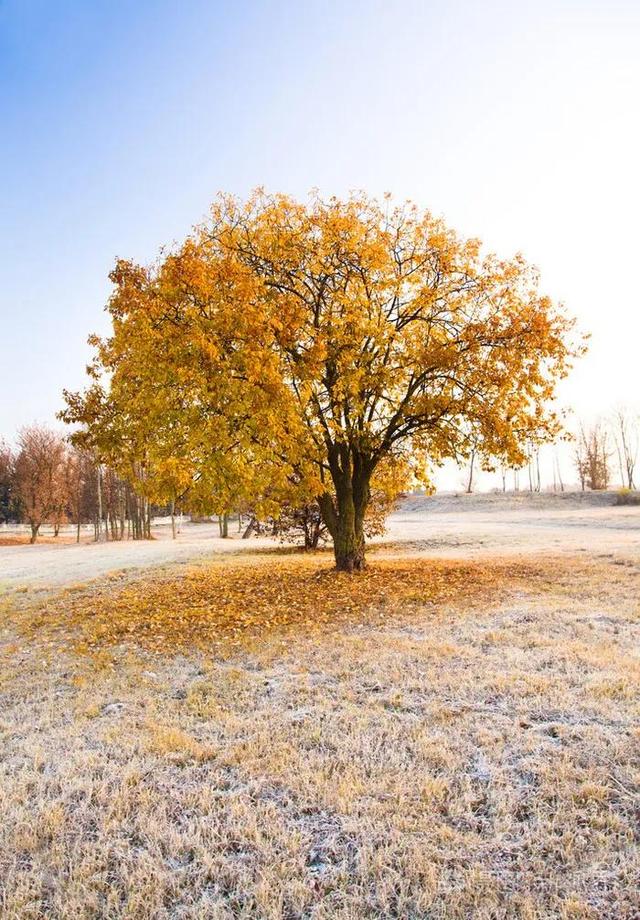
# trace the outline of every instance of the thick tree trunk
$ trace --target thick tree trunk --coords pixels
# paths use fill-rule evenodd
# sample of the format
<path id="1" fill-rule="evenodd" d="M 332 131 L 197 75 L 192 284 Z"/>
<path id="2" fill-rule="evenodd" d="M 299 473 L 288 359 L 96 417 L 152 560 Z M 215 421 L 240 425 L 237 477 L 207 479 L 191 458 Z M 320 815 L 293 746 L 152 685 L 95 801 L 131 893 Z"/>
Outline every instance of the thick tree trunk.
<path id="1" fill-rule="evenodd" d="M 337 484 L 335 498 L 328 493 L 320 496 L 318 500 L 323 520 L 333 539 L 336 570 L 351 573 L 363 571 L 365 567 L 365 540 L 363 527 L 365 514 L 369 500 L 369 476 L 363 473 L 339 477 Z"/>
<path id="2" fill-rule="evenodd" d="M 36 542 L 40 526 L 40 524 L 31 523 L 30 528 L 31 526 L 31 532 L 30 543 L 33 544 Z"/>
<path id="3" fill-rule="evenodd" d="M 365 542 L 362 527 L 358 528 L 355 523 L 347 519 L 338 521 L 338 527 L 334 536 L 334 553 L 337 570 L 350 573 L 363 571 L 365 567 Z"/>

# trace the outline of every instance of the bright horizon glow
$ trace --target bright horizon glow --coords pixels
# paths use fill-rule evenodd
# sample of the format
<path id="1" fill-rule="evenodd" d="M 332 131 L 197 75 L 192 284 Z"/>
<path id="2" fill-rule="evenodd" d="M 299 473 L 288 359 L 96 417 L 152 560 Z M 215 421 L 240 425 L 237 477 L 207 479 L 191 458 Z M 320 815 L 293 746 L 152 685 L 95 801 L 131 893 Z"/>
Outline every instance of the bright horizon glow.
<path id="1" fill-rule="evenodd" d="M 410 199 L 440 215 L 462 236 L 480 236 L 487 249 L 508 257 L 518 250 L 542 271 L 542 289 L 578 318 L 579 328 L 591 333 L 590 352 L 560 389 L 561 401 L 590 418 L 620 402 L 637 405 L 637 353 L 640 346 L 639 295 L 633 279 L 638 241 L 640 137 L 640 5 L 636 2 L 451 2 L 348 0 L 229 3 L 83 0 L 4 0 L 0 5 L 1 167 L 4 187 L 0 228 L 0 312 L 4 344 L 1 371 L 0 435 L 12 440 L 18 427 L 36 420 L 54 424 L 63 388 L 83 387 L 89 332 L 106 333 L 107 275 L 117 255 L 148 263 L 201 219 L 219 189 L 245 196 L 257 185 L 303 198 L 314 187 L 324 195 L 343 195 L 352 189 Z M 460 485 L 459 473 L 438 480 L 449 488 Z"/>

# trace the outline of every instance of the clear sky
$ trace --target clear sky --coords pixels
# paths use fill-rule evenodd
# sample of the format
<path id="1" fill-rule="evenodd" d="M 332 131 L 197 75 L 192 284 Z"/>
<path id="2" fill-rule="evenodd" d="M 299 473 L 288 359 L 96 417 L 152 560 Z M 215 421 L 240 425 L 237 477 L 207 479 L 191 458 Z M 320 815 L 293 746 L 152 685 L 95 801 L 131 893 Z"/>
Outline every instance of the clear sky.
<path id="1" fill-rule="evenodd" d="M 465 0 L 235 0 L 0 0 L 0 177 L 0 310 L 2 337 L 0 368 L 0 433 L 10 438 L 22 423 L 53 420 L 64 387 L 82 386 L 89 332 L 107 330 L 102 309 L 108 293 L 107 273 L 117 255 L 152 262 L 160 247 L 184 236 L 219 189 L 244 195 L 257 185 L 302 196 L 315 186 L 328 195 L 357 188 L 411 198 L 441 215 L 462 234 L 482 237 L 488 248 L 508 256 L 519 250 L 541 268 L 545 291 L 566 304 L 592 336 L 591 350 L 562 391 L 564 399 L 589 416 L 621 400 L 637 404 L 640 351 L 640 295 L 637 282 L 640 200 L 640 2 L 612 0 Z"/>

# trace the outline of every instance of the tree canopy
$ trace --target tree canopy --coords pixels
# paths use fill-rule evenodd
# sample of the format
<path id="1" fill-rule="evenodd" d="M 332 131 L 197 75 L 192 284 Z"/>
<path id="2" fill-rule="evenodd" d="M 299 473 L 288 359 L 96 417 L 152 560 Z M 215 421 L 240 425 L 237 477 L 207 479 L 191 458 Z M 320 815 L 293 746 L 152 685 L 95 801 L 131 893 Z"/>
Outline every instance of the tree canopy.
<path id="1" fill-rule="evenodd" d="M 219 512 L 246 501 L 272 514 L 283 501 L 316 501 L 333 540 L 337 567 L 350 572 L 364 567 L 365 518 L 373 489 L 396 493 L 410 478 L 449 458 L 462 459 L 473 449 L 489 463 L 492 457 L 516 467 L 524 462 L 526 445 L 555 438 L 560 426 L 550 406 L 556 384 L 581 348 L 572 344 L 572 320 L 539 289 L 537 272 L 520 256 L 507 260 L 482 254 L 478 240 L 461 240 L 443 221 L 409 203 L 400 205 L 355 194 L 345 200 L 311 197 L 307 203 L 258 191 L 247 201 L 220 195 L 205 222 L 181 245 L 147 269 L 121 259 L 110 276 L 115 288 L 108 305 L 112 321 L 111 336 L 93 340 L 96 348 L 91 387 L 82 394 L 67 393 L 66 420 L 83 424 L 79 438 L 137 480 L 154 500 L 164 500 L 189 490 L 194 501 Z"/>

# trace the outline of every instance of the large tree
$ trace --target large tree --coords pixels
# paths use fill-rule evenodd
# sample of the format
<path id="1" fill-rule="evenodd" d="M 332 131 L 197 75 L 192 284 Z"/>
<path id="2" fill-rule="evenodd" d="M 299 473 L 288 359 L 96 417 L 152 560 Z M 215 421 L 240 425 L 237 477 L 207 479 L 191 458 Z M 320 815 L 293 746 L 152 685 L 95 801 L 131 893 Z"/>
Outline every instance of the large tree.
<path id="1" fill-rule="evenodd" d="M 409 467 L 466 458 L 474 447 L 515 467 L 525 462 L 524 446 L 555 437 L 559 423 L 548 406 L 575 350 L 569 341 L 572 322 L 538 288 L 538 274 L 519 256 L 507 261 L 481 254 L 478 240 L 462 240 L 439 219 L 409 204 L 398 206 L 356 195 L 344 200 L 313 198 L 306 204 L 259 191 L 245 203 L 224 195 L 215 202 L 209 219 L 178 249 L 149 270 L 121 261 L 111 276 L 116 286 L 109 308 L 113 321 L 113 336 L 99 342 L 92 374 L 98 379 L 86 395 L 69 394 L 68 419 L 120 439 L 139 457 L 144 450 L 150 469 L 199 484 L 202 491 L 277 503 L 292 482 L 317 502 L 334 544 L 337 569 L 356 572 L 365 566 L 365 519 L 373 484 Z"/>

